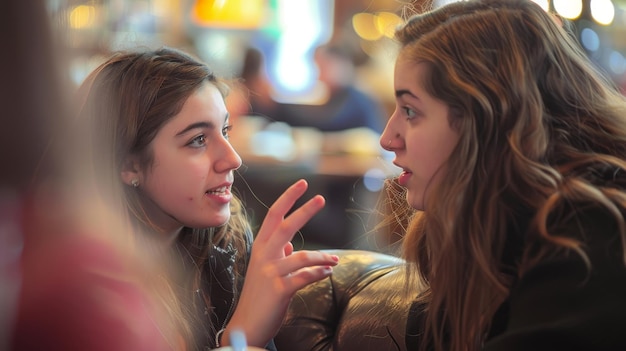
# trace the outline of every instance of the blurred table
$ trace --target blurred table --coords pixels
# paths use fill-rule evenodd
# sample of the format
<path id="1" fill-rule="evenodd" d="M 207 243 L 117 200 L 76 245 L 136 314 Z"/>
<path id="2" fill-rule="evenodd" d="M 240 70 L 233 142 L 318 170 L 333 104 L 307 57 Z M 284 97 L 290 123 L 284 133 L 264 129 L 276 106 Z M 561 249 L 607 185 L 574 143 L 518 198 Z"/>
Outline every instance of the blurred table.
<path id="1" fill-rule="evenodd" d="M 323 134 L 313 130 L 275 126 L 254 125 L 258 121 L 250 120 L 246 126 L 236 125 L 236 133 L 231 134 L 231 141 L 243 159 L 243 165 L 237 173 L 234 187 L 237 194 L 242 199 L 254 226 L 258 227 L 267 213 L 267 209 L 289 185 L 300 179 L 306 179 L 310 188 L 295 206 L 299 206 L 316 194 L 322 194 L 327 200 L 325 208 L 303 227 L 300 234 L 293 239 L 294 248 L 353 248 L 383 251 L 378 245 L 375 231 L 377 204 L 383 179 L 396 173 L 397 169 L 384 156 L 378 144 L 378 135 L 364 130 L 355 130 Z"/>

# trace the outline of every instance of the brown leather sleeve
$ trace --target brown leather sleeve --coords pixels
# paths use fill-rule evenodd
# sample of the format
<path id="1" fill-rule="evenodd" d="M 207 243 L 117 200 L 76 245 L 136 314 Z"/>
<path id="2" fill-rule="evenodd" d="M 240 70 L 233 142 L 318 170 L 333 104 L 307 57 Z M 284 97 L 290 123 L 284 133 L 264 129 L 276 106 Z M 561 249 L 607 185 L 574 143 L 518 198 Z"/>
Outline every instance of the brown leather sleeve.
<path id="1" fill-rule="evenodd" d="M 314 351 L 331 350 L 336 351 L 405 350 L 404 339 L 407 316 L 413 294 L 405 289 L 404 261 L 396 257 L 380 253 L 357 250 L 325 250 L 340 257 L 339 265 L 335 267 L 332 276 L 300 290 L 291 302 L 285 321 L 275 340 L 278 350 L 303 351 Z"/>

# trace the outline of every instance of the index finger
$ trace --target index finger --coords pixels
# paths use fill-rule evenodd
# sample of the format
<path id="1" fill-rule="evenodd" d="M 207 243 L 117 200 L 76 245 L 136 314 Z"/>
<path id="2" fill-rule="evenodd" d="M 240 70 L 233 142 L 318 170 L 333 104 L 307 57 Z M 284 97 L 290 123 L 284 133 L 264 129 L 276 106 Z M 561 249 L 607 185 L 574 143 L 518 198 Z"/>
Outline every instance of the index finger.
<path id="1" fill-rule="evenodd" d="M 266 252 L 272 254 L 276 252 L 281 253 L 281 258 L 284 254 L 284 246 L 293 239 L 295 233 L 299 230 L 316 214 L 325 206 L 325 199 L 320 195 L 316 195 L 304 204 L 279 223 L 277 227 L 272 231 L 265 241 L 266 247 Z"/>
<path id="2" fill-rule="evenodd" d="M 284 220 L 285 216 L 290 210 L 298 199 L 304 194 L 308 187 L 308 183 L 303 179 L 296 182 L 286 189 L 272 205 L 269 209 L 266 216 L 263 221 L 260 230 L 257 235 L 256 240 L 263 241 L 267 241 L 278 228 Z M 308 203 L 307 203 L 300 208 L 307 207 Z"/>

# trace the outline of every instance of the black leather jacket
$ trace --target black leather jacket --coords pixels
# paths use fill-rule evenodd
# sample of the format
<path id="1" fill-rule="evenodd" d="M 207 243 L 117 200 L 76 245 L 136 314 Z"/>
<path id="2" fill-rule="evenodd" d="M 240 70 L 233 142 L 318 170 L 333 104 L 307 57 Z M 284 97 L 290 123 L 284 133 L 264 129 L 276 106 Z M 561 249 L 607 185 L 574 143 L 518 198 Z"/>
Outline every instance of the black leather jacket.
<path id="1" fill-rule="evenodd" d="M 237 275 L 237 272 L 246 272 L 251 250 L 253 238 L 251 233 L 247 233 L 246 238 L 246 246 L 247 252 L 245 261 L 237 263 L 236 260 L 238 254 L 237 249 L 230 244 L 224 245 L 224 247 L 213 245 L 203 271 L 202 289 L 210 298 L 210 302 L 211 306 L 210 310 L 205 307 L 205 325 L 200 335 L 201 340 L 198 341 L 198 345 L 205 345 L 200 349 L 209 350 L 217 347 L 216 342 L 216 335 L 218 331 L 224 328 L 232 316 L 236 306 L 239 293 L 241 292 L 243 285 L 243 275 Z M 272 340 L 265 349 L 277 351 Z M 235 267 L 238 263 L 241 267 Z"/>

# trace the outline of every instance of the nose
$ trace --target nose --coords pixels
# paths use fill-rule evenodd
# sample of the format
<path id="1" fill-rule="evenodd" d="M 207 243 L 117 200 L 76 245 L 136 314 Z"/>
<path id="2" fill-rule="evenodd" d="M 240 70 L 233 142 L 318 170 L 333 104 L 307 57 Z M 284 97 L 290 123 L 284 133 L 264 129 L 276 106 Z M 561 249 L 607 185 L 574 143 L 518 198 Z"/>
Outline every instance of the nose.
<path id="1" fill-rule="evenodd" d="M 394 119 L 394 114 L 388 120 L 386 125 L 380 137 L 379 142 L 382 148 L 388 151 L 392 151 L 395 147 L 400 134 L 395 130 L 393 125 Z"/>
<path id="2" fill-rule="evenodd" d="M 222 150 L 220 155 L 215 163 L 215 172 L 221 173 L 233 171 L 241 167 L 242 163 L 242 159 L 228 140 L 229 139 L 224 138 L 221 142 L 219 146 Z"/>

